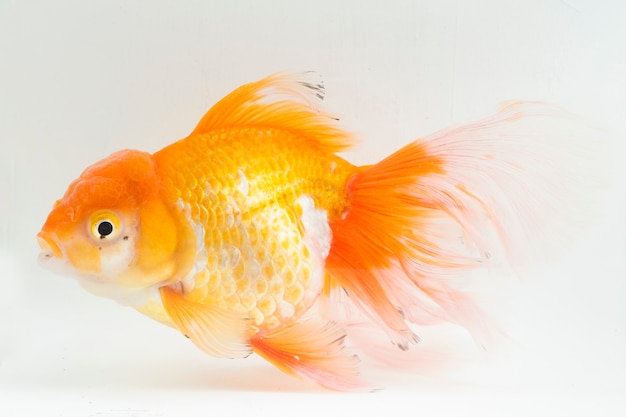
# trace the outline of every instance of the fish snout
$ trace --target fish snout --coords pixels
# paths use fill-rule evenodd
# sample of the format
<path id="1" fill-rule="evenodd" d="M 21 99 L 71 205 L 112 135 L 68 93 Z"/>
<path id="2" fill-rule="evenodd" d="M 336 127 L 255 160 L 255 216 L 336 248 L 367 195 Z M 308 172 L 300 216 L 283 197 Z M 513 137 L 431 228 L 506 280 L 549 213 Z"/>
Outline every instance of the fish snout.
<path id="1" fill-rule="evenodd" d="M 40 261 L 53 258 L 62 258 L 63 254 L 61 250 L 52 237 L 42 231 L 37 236 L 38 243 L 41 249 L 39 256 Z"/>

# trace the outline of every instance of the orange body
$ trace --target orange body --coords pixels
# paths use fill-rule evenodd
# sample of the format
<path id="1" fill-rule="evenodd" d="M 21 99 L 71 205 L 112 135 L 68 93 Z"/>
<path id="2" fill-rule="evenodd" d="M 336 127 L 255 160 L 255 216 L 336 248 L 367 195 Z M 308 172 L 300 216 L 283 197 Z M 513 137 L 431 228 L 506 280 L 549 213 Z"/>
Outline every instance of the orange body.
<path id="1" fill-rule="evenodd" d="M 113 298 L 181 331 L 208 354 L 223 357 L 244 357 L 254 351 L 287 372 L 336 390 L 360 388 L 357 358 L 345 348 L 344 341 L 349 327 L 366 323 L 384 332 L 395 346 L 406 349 L 418 339 L 410 325 L 449 321 L 465 326 L 480 340 L 488 334 L 484 315 L 466 291 L 459 277 L 496 259 L 512 260 L 527 246 L 534 232 L 551 226 L 541 218 L 542 203 L 556 201 L 553 188 L 537 186 L 527 193 L 528 184 L 545 184 L 555 177 L 553 172 L 528 162 L 526 150 L 521 151 L 519 138 L 534 139 L 537 120 L 562 114 L 542 104 L 516 103 L 495 116 L 461 128 L 444 131 L 408 145 L 374 166 L 356 167 L 334 154 L 349 147 L 352 138 L 335 126 L 335 120 L 316 110 L 313 103 L 323 95 L 323 87 L 308 74 L 301 79 L 279 74 L 239 88 L 214 106 L 189 136 L 151 155 L 140 151 L 122 150 L 88 168 L 57 202 L 38 236 L 42 250 L 41 259 L 48 265 L 69 268 L 91 292 Z M 551 133 L 568 136 L 574 128 L 558 126 Z"/>
<path id="2" fill-rule="evenodd" d="M 245 127 L 195 134 L 156 153 L 153 157 L 160 168 L 163 198 L 174 205 L 179 204 L 196 230 L 201 230 L 201 248 L 195 259 L 201 266 L 193 278 L 182 282 L 186 297 L 193 302 L 209 303 L 228 310 L 244 313 L 251 318 L 253 328 L 271 329 L 294 316 L 299 317 L 310 308 L 321 288 L 323 255 L 313 244 L 330 246 L 330 235 L 314 236 L 318 231 L 305 230 L 302 218 L 305 210 L 320 210 L 328 221 L 339 217 L 346 207 L 346 183 L 355 168 L 340 158 L 326 151 L 313 141 L 302 143 L 301 138 L 292 132 L 259 126 L 254 128 Z M 321 240 L 307 245 L 307 239 Z"/>

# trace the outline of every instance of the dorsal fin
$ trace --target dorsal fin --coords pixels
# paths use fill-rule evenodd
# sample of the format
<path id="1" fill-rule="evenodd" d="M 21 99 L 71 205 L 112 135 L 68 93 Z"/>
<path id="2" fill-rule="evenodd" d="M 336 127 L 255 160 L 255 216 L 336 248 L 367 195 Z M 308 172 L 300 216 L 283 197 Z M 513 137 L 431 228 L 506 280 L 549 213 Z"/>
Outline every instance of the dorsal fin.
<path id="1" fill-rule="evenodd" d="M 336 119 L 322 112 L 315 105 L 324 98 L 324 86 L 318 74 L 313 72 L 295 74 L 277 73 L 255 82 L 243 85 L 226 96 L 213 106 L 200 121 L 192 134 L 202 134 L 225 128 L 242 127 L 271 128 L 287 130 L 307 139 L 315 141 L 325 150 L 333 153 L 345 150 L 353 144 L 354 140 L 350 135 L 335 126 Z"/>

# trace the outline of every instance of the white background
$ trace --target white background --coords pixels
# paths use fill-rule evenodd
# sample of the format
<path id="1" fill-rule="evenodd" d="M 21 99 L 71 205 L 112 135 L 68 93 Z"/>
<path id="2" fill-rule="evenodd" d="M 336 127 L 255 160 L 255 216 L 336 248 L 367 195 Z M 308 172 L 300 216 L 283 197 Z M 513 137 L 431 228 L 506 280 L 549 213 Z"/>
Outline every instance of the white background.
<path id="1" fill-rule="evenodd" d="M 422 134 L 489 114 L 504 100 L 527 99 L 552 101 L 613 128 L 623 144 L 626 119 L 626 7 L 622 1 L 571 0 L 567 1 L 239 1 L 0 1 L 0 415 L 91 416 L 251 415 L 391 415 L 626 415 L 626 322 L 624 170 L 618 171 L 608 207 L 593 230 L 556 266 L 546 267 L 544 277 L 523 289 L 514 334 L 520 348 L 504 357 L 485 359 L 475 354 L 475 345 L 451 327 L 426 338 L 415 371 L 401 374 L 372 369 L 369 373 L 384 390 L 371 394 L 336 394 L 318 390 L 284 375 L 256 357 L 234 362 L 208 358 L 171 330 L 114 303 L 85 293 L 74 281 L 39 269 L 35 236 L 54 201 L 86 166 L 122 147 L 154 151 L 187 134 L 212 103 L 237 86 L 280 70 L 316 70 L 324 75 L 328 106 L 363 142 L 348 158 L 355 163 L 372 163 Z M 617 161 L 624 161 L 623 149 L 617 148 Z"/>

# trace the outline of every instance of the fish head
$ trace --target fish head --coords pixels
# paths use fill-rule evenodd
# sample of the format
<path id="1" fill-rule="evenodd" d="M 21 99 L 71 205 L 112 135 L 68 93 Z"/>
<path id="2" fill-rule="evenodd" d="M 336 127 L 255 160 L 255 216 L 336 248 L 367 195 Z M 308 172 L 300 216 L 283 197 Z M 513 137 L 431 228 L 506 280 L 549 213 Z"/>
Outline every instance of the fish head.
<path id="1" fill-rule="evenodd" d="M 161 197 L 160 182 L 155 162 L 149 153 L 129 150 L 124 150 L 113 154 L 89 167 L 70 185 L 62 198 L 56 202 L 41 230 L 37 236 L 41 251 L 39 258 L 42 265 L 58 272 L 70 274 L 82 279 L 83 283 L 106 284 L 124 288 L 144 288 L 167 282 L 188 270 L 193 262 L 194 240 L 186 238 L 184 219 L 172 210 Z"/>

